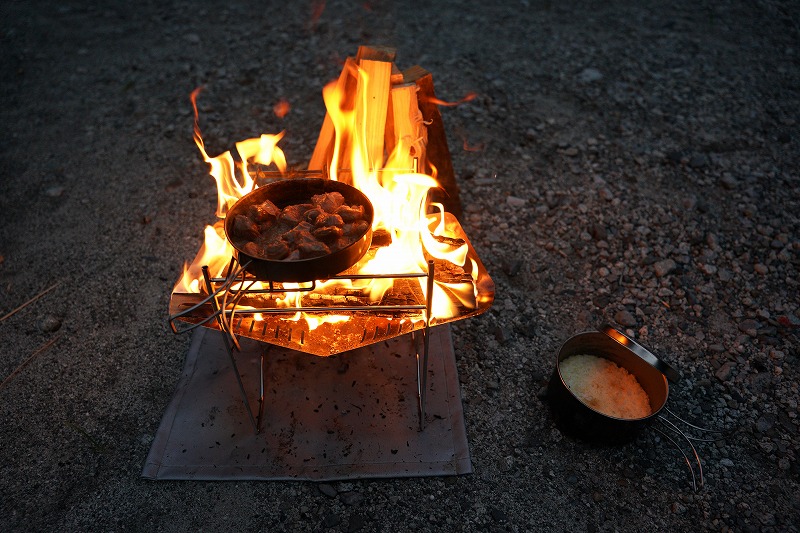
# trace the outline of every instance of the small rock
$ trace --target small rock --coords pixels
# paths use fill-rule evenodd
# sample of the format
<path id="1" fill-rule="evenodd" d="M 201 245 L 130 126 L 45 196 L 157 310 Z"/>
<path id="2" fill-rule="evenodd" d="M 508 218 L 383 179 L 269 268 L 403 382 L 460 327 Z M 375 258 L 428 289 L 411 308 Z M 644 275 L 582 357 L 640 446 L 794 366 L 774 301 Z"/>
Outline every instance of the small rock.
<path id="1" fill-rule="evenodd" d="M 366 520 L 364 516 L 359 514 L 355 514 L 350 516 L 347 528 L 347 533 L 352 533 L 358 531 L 362 529 L 366 523 Z"/>
<path id="2" fill-rule="evenodd" d="M 498 523 L 505 523 L 507 519 L 506 513 L 501 510 L 491 506 L 490 510 L 490 514 L 493 520 Z"/>
<path id="3" fill-rule="evenodd" d="M 653 264 L 656 276 L 660 278 L 667 275 L 673 271 L 677 266 L 676 262 L 671 259 L 666 259 Z"/>
<path id="4" fill-rule="evenodd" d="M 765 433 L 770 430 L 774 426 L 775 422 L 775 417 L 771 414 L 767 413 L 759 417 L 756 423 L 756 428 L 759 433 Z"/>
<path id="5" fill-rule="evenodd" d="M 508 196 L 506 199 L 507 204 L 511 207 L 516 208 L 520 208 L 525 206 L 527 202 L 525 199 L 513 196 Z"/>
<path id="6" fill-rule="evenodd" d="M 579 74 L 578 79 L 581 83 L 590 83 L 602 80 L 604 75 L 598 70 L 590 67 L 586 68 Z"/>
<path id="7" fill-rule="evenodd" d="M 606 228 L 602 225 L 598 224 L 592 224 L 589 228 L 588 232 L 592 238 L 598 241 L 606 240 L 608 236 Z"/>
<path id="8" fill-rule="evenodd" d="M 730 377 L 732 373 L 734 367 L 734 363 L 730 362 L 725 362 L 715 373 L 715 377 L 719 380 L 723 382 L 727 381 Z"/>
<path id="9" fill-rule="evenodd" d="M 570 148 L 565 149 L 563 153 L 568 157 L 572 157 L 577 156 L 579 152 L 577 148 L 573 147 L 568 147 Z"/>
<path id="10" fill-rule="evenodd" d="M 753 266 L 755 272 L 761 275 L 765 275 L 767 274 L 769 270 L 768 266 L 765 265 L 760 263 L 758 263 Z"/>
<path id="11" fill-rule="evenodd" d="M 729 468 L 734 466 L 734 464 L 732 460 L 728 458 L 724 458 L 720 460 L 720 465 L 722 466 L 729 467 Z"/>
<path id="12" fill-rule="evenodd" d="M 53 198 L 62 196 L 64 192 L 65 188 L 61 186 L 54 186 L 47 189 L 46 189 L 45 193 L 48 197 L 52 197 Z"/>
<path id="13" fill-rule="evenodd" d="M 493 331 L 494 337 L 495 335 L 496 340 L 502 344 L 504 344 L 510 341 L 513 335 L 511 331 L 507 328 L 499 326 L 496 326 Z"/>
<path id="14" fill-rule="evenodd" d="M 738 330 L 752 337 L 756 337 L 758 332 L 759 324 L 756 320 L 752 319 L 748 319 L 738 323 Z"/>
<path id="15" fill-rule="evenodd" d="M 725 174 L 720 180 L 720 183 L 722 187 L 728 190 L 732 190 L 737 186 L 738 182 L 734 177 L 729 174 Z"/>
<path id="16" fill-rule="evenodd" d="M 617 323 L 623 326 L 630 327 L 635 326 L 637 322 L 635 318 L 631 313 L 626 310 L 620 310 L 615 314 L 614 319 Z"/>
<path id="17" fill-rule="evenodd" d="M 39 320 L 38 327 L 42 332 L 51 333 L 55 332 L 59 330 L 62 324 L 62 320 L 60 318 L 53 315 L 46 315 Z"/>
<path id="18" fill-rule="evenodd" d="M 353 491 L 347 491 L 339 494 L 339 498 L 345 505 L 350 506 L 358 504 L 364 501 L 364 497 L 361 493 Z"/>
<path id="19" fill-rule="evenodd" d="M 195 33 L 188 33 L 190 34 L 186 34 L 184 38 L 188 42 L 192 44 L 199 44 L 201 40 L 199 35 Z"/>
<path id="20" fill-rule="evenodd" d="M 330 498 L 333 498 L 337 496 L 337 492 L 335 488 L 329 484 L 325 483 L 320 483 L 318 487 L 321 493 Z"/>
<path id="21" fill-rule="evenodd" d="M 328 513 L 324 518 L 322 523 L 323 527 L 327 529 L 335 527 L 341 523 L 341 518 L 337 514 L 333 513 Z"/>
<path id="22" fill-rule="evenodd" d="M 690 167 L 700 170 L 708 166 L 708 158 L 703 154 L 694 154 L 690 159 L 688 163 Z"/>

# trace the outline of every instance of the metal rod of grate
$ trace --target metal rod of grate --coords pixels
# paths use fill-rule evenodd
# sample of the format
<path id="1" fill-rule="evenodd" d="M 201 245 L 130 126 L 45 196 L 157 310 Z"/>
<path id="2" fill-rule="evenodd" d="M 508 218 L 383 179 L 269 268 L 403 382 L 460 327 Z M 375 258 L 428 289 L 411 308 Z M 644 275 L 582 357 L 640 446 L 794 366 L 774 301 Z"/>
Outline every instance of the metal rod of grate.
<path id="1" fill-rule="evenodd" d="M 422 331 L 422 354 L 416 337 L 412 334 L 412 344 L 416 352 L 418 409 L 420 430 L 425 430 L 425 403 L 427 392 L 427 374 L 435 265 L 432 260 L 428 261 L 426 273 L 373 274 L 368 275 L 358 274 L 332 276 L 330 280 L 427 278 L 425 304 L 393 305 L 329 305 L 309 307 L 243 308 L 237 306 L 244 296 L 256 294 L 306 292 L 315 290 L 316 281 L 310 281 L 308 286 L 288 289 L 267 280 L 259 280 L 246 274 L 247 264 L 239 264 L 236 258 L 232 258 L 224 277 L 211 278 L 206 265 L 202 269 L 207 296 L 194 305 L 169 317 L 169 323 L 174 333 L 183 333 L 216 321 L 223 334 L 224 342 L 248 416 L 256 434 L 260 432 L 264 407 L 264 353 L 262 353 L 258 412 L 255 416 L 237 367 L 234 351 L 241 351 L 236 332 L 242 323 L 241 315 L 254 316 L 258 314 L 280 314 L 293 315 L 299 312 L 320 315 L 353 312 L 377 313 L 417 311 L 423 314 L 425 325 Z M 201 321 L 187 325 L 180 319 L 191 315 L 201 308 L 211 305 L 211 313 Z M 258 281 L 268 284 L 268 288 L 253 288 Z M 251 331 L 256 323 L 253 319 L 250 324 Z"/>

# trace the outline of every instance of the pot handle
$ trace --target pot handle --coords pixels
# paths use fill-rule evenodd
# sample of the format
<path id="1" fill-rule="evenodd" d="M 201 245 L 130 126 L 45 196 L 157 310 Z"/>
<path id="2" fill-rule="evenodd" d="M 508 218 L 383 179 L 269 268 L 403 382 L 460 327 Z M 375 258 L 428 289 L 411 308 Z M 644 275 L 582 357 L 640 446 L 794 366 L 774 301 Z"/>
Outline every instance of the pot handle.
<path id="1" fill-rule="evenodd" d="M 676 383 L 682 378 L 681 373 L 662 360 L 657 357 L 648 350 L 624 334 L 611 326 L 606 324 L 600 327 L 600 331 L 618 343 L 627 348 L 642 359 L 665 375 L 669 381 Z"/>

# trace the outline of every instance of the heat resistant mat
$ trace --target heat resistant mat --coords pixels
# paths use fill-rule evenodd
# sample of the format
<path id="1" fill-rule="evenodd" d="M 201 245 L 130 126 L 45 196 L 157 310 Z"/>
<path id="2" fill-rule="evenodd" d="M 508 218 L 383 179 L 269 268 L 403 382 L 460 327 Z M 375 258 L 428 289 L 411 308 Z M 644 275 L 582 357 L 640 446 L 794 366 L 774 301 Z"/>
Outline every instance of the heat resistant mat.
<path id="1" fill-rule="evenodd" d="M 181 378 L 156 434 L 141 475 L 156 480 L 299 480 L 323 481 L 351 479 L 457 475 L 472 472 L 449 325 L 431 329 L 425 430 L 419 431 L 415 358 L 410 334 L 333 356 L 319 357 L 242 338 L 242 352 L 234 352 L 252 407 L 258 405 L 260 355 L 265 351 L 265 403 L 261 434 L 255 434 L 246 412 L 220 332 L 199 327 L 194 333 Z"/>

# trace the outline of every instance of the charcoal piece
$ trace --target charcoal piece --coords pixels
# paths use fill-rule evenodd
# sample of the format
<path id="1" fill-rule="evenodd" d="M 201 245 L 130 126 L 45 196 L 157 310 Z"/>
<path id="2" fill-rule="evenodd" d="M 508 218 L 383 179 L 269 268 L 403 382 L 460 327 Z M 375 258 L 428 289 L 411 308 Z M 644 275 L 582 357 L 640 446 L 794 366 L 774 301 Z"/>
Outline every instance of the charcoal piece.
<path id="1" fill-rule="evenodd" d="M 260 204 L 251 205 L 248 209 L 248 216 L 254 221 L 259 224 L 273 220 L 281 214 L 281 210 L 270 201 L 266 200 Z"/>
<path id="2" fill-rule="evenodd" d="M 360 219 L 363 219 L 364 213 L 364 207 L 360 205 L 350 206 L 346 205 L 342 205 L 336 210 L 336 214 L 339 215 L 344 222 L 353 222 Z"/>
<path id="3" fill-rule="evenodd" d="M 323 243 L 316 240 L 306 241 L 299 244 L 297 250 L 299 252 L 300 258 L 311 258 L 326 255 L 330 252 L 329 248 Z"/>
<path id="4" fill-rule="evenodd" d="M 263 255 L 263 249 L 255 242 L 250 241 L 246 243 L 243 247 L 243 251 L 247 254 L 254 257 L 258 257 Z"/>
<path id="5" fill-rule="evenodd" d="M 379 229 L 373 232 L 372 245 L 382 247 L 391 245 L 392 241 L 392 236 L 390 232 L 384 229 Z"/>
<path id="6" fill-rule="evenodd" d="M 283 259 L 286 261 L 295 261 L 301 259 L 301 258 L 299 250 L 295 249 L 296 250 L 291 251 L 289 255 Z"/>
<path id="7" fill-rule="evenodd" d="M 234 236 L 241 238 L 241 239 L 251 241 L 257 238 L 259 234 L 259 227 L 250 219 L 244 215 L 235 215 L 233 226 L 233 232 Z"/>
<path id="8" fill-rule="evenodd" d="M 320 227 L 333 226 L 342 227 L 344 223 L 342 218 L 336 214 L 321 213 L 315 221 L 315 226 Z"/>
<path id="9" fill-rule="evenodd" d="M 287 257 L 290 253 L 290 249 L 287 243 L 279 239 L 276 239 L 271 242 L 267 244 L 264 250 L 267 258 L 273 260 L 281 260 Z"/>
<path id="10" fill-rule="evenodd" d="M 335 241 L 342 236 L 342 228 L 335 226 L 326 226 L 315 229 L 312 233 L 319 241 L 328 242 Z"/>
<path id="11" fill-rule="evenodd" d="M 340 206 L 344 204 L 344 198 L 341 193 L 335 191 L 333 192 L 325 193 L 318 195 L 314 195 L 311 199 L 312 203 L 318 206 L 328 213 L 335 213 Z"/>
<path id="12" fill-rule="evenodd" d="M 356 238 L 366 233 L 369 227 L 369 223 L 364 220 L 359 220 L 352 223 L 346 224 L 343 227 L 343 234 L 348 237 Z M 391 242 L 391 238 L 389 238 L 389 242 Z"/>

